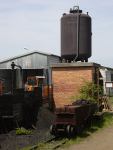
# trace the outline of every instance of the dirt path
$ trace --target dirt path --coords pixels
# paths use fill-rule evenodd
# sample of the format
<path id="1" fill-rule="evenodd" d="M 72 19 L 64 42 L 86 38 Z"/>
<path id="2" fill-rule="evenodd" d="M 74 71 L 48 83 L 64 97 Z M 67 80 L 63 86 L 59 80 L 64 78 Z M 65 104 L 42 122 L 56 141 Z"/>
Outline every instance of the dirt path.
<path id="1" fill-rule="evenodd" d="M 64 150 L 113 150 L 113 126 L 106 128 L 93 134 L 89 137 L 84 140 L 84 141 L 78 144 L 72 146 Z"/>

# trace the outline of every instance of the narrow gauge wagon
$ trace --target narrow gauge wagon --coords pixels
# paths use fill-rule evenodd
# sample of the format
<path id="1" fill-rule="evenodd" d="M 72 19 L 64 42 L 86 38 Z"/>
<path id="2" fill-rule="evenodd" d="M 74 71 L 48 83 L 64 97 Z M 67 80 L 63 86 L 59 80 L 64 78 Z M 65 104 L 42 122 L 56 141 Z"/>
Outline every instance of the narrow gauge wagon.
<path id="1" fill-rule="evenodd" d="M 90 122 L 93 115 L 96 112 L 97 108 L 97 104 L 95 103 L 90 103 L 86 101 L 80 101 L 82 102 L 71 105 L 68 105 L 60 108 L 56 108 L 56 110 L 55 115 L 56 113 L 56 118 L 52 125 L 50 127 L 50 132 L 51 134 L 56 136 L 57 135 L 61 132 L 65 133 L 69 136 L 71 136 L 75 134 L 75 133 L 79 133 L 83 128 L 86 124 Z"/>

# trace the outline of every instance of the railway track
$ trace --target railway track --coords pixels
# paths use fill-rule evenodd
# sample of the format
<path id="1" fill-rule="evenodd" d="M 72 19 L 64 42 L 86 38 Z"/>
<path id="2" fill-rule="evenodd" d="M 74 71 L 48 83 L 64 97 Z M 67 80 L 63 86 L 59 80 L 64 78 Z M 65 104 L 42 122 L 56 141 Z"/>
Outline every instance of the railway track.
<path id="1" fill-rule="evenodd" d="M 41 149 L 46 150 L 48 149 L 49 150 L 55 150 L 59 148 L 64 145 L 67 141 L 67 139 L 62 139 L 57 137 L 53 137 L 55 138 L 52 138 L 42 143 L 40 143 L 31 147 L 29 150 L 43 150 Z"/>

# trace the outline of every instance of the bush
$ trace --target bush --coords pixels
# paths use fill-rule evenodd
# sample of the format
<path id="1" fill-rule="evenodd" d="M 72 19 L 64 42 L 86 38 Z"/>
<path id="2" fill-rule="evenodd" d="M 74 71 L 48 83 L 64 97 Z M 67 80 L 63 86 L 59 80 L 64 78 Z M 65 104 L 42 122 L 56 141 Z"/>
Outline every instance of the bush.
<path id="1" fill-rule="evenodd" d="M 85 82 L 85 84 L 81 87 L 79 97 L 80 99 L 84 99 L 88 100 L 97 101 L 98 100 L 98 96 L 103 94 L 103 91 L 101 86 L 98 86 L 98 85 L 91 82 Z"/>

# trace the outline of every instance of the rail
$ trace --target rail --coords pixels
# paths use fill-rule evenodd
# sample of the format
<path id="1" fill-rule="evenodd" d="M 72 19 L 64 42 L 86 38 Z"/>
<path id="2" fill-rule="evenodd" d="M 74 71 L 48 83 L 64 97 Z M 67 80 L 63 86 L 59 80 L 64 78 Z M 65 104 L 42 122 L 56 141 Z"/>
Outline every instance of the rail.
<path id="1" fill-rule="evenodd" d="M 40 143 L 31 147 L 29 150 L 39 150 L 43 149 L 44 150 L 48 149 L 51 150 L 55 150 L 62 146 L 63 145 L 67 142 L 67 139 L 63 139 L 62 141 L 62 139 L 58 137 L 53 137 L 55 138 L 52 138 L 42 143 Z"/>

